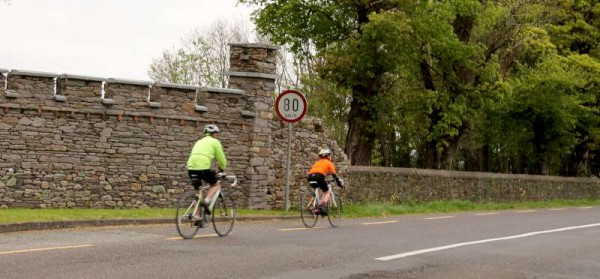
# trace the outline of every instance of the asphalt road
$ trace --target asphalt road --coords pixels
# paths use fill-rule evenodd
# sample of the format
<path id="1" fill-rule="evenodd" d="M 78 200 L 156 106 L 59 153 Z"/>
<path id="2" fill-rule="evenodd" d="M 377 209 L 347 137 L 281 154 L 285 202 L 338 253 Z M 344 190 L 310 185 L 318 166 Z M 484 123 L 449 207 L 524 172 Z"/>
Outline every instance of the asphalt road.
<path id="1" fill-rule="evenodd" d="M 0 234 L 0 278 L 337 278 L 352 279 L 375 278 L 600 278 L 600 207 L 571 207 L 562 209 L 527 211 L 508 211 L 404 216 L 373 219 L 347 219 L 337 228 L 331 228 L 326 221 L 320 220 L 315 229 L 303 229 L 301 220 L 238 222 L 232 235 L 223 238 L 215 236 L 212 227 L 201 230 L 197 238 L 189 240 L 180 239 L 173 225 L 128 226 L 20 232 Z"/>

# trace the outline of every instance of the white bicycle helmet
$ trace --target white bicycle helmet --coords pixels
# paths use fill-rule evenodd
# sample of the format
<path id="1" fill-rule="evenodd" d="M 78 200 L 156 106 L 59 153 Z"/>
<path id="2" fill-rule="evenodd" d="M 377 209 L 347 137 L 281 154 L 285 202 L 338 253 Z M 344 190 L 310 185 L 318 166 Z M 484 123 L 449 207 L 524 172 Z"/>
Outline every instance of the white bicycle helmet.
<path id="1" fill-rule="evenodd" d="M 204 133 L 212 134 L 214 133 L 218 133 L 220 132 L 219 127 L 213 124 L 209 124 L 204 127 Z"/>
<path id="2" fill-rule="evenodd" d="M 332 151 L 328 148 L 323 148 L 325 149 L 321 149 L 318 154 L 319 157 L 324 157 L 332 155 Z"/>

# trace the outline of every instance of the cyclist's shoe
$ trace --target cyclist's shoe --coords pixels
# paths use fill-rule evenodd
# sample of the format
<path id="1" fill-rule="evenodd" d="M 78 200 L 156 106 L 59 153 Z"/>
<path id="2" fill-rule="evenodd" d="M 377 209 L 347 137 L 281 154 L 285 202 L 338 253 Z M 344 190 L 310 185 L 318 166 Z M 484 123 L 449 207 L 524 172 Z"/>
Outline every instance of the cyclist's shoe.
<path id="1" fill-rule="evenodd" d="M 316 207 L 312 209 L 311 213 L 314 215 L 318 215 L 320 212 L 318 207 Z"/>
<path id="2" fill-rule="evenodd" d="M 200 220 L 194 221 L 193 225 L 201 228 L 205 228 L 207 226 L 207 222 L 205 220 L 201 219 Z"/>
<path id="3" fill-rule="evenodd" d="M 194 216 L 191 217 L 191 221 L 195 222 L 198 221 L 202 220 L 202 217 L 194 215 Z"/>
<path id="4" fill-rule="evenodd" d="M 204 209 L 205 216 L 206 215 L 210 215 L 211 213 L 210 209 L 209 208 L 209 203 L 204 203 L 206 202 L 202 201 L 201 204 Z"/>
<path id="5" fill-rule="evenodd" d="M 322 216 L 326 216 L 328 215 L 327 210 L 328 212 L 328 209 L 326 205 L 319 205 L 318 210 L 319 208 L 319 212 Z"/>

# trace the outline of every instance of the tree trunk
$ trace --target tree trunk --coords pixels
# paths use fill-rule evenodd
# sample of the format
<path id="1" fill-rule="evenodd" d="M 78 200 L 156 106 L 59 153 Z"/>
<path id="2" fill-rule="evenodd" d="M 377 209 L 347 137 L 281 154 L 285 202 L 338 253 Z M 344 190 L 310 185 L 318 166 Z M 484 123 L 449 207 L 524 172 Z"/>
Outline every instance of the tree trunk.
<path id="1" fill-rule="evenodd" d="M 346 142 L 345 151 L 352 165 L 371 165 L 371 157 L 374 144 L 375 136 L 371 129 L 367 129 L 368 123 L 372 123 L 373 117 L 365 110 L 366 108 L 364 102 L 359 101 L 360 97 L 354 97 L 351 106 L 348 119 L 348 132 L 346 138 Z"/>

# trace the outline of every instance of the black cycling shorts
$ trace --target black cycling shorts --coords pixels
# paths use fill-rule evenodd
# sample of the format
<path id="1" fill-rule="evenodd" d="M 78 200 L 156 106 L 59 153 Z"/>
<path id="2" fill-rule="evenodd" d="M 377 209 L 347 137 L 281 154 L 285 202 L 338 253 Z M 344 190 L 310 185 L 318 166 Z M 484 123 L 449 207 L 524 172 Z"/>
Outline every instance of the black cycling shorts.
<path id="1" fill-rule="evenodd" d="M 205 181 L 207 183 L 212 186 L 216 184 L 217 183 L 217 179 L 216 175 L 214 171 L 209 169 L 205 169 L 207 170 L 188 170 L 188 174 L 190 178 L 195 189 L 199 189 L 201 185 L 201 181 Z"/>
<path id="2" fill-rule="evenodd" d="M 307 177 L 309 184 L 310 185 L 314 188 L 318 187 L 323 191 L 325 192 L 329 190 L 328 184 L 327 183 L 325 179 L 325 175 L 324 175 L 320 173 L 312 173 L 314 174 L 309 174 Z M 310 183 L 311 182 L 317 182 L 315 183 Z"/>

